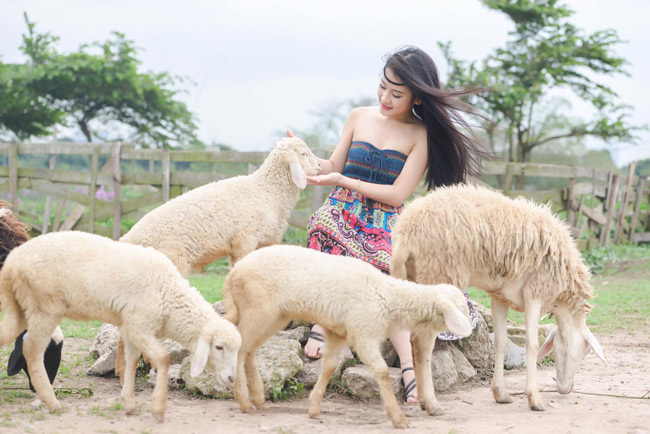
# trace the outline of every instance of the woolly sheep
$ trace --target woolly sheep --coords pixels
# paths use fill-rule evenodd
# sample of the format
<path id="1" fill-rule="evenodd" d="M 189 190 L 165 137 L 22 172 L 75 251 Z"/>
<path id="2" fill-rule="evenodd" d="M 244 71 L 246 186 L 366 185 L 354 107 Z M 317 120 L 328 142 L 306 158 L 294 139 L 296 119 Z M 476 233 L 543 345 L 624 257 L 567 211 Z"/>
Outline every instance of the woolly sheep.
<path id="1" fill-rule="evenodd" d="M 26 225 L 19 220 L 8 208 L 9 204 L 0 200 L 0 269 L 4 264 L 5 260 L 10 251 L 19 245 L 29 240 L 29 236 Z M 49 344 L 44 354 L 44 363 L 49 381 L 52 384 L 57 374 L 60 363 L 64 336 L 59 326 L 57 326 L 52 336 Z M 28 366 L 23 355 L 22 350 L 23 339 L 26 334 L 26 329 L 16 338 L 14 349 L 10 355 L 7 366 L 7 376 L 13 376 L 23 370 L 28 378 L 30 390 L 35 391 L 31 379 Z"/>
<path id="2" fill-rule="evenodd" d="M 421 406 L 431 415 L 443 413 L 435 397 L 431 373 L 431 356 L 437 333 L 444 330 L 463 336 L 471 335 L 471 327 L 466 299 L 458 289 L 450 285 L 425 286 L 392 278 L 366 263 L 355 258 L 331 255 L 296 246 L 276 245 L 252 252 L 236 264 L 226 278 L 223 290 L 226 318 L 237 324 L 243 341 L 238 357 L 238 374 L 235 381 L 235 396 L 243 412 L 253 411 L 248 395 L 247 380 L 250 385 L 255 406 L 260 409 L 264 402 L 263 386 L 256 360 L 256 351 L 263 342 L 286 325 L 293 317 L 320 324 L 325 328 L 325 347 L 321 374 L 310 396 L 309 416 L 316 419 L 321 413 L 321 403 L 328 381 L 337 365 L 340 349 L 346 341 L 354 349 L 363 363 L 370 367 L 377 382 L 389 417 L 395 427 L 407 428 L 406 420 L 398 405 L 389 381 L 388 368 L 380 352 L 380 344 L 390 334 L 400 330 L 410 330 L 412 334 L 415 374 L 420 387 L 419 398 Z"/>
<path id="3" fill-rule="evenodd" d="M 393 231 L 393 253 L 390 270 L 393 276 L 425 284 L 448 283 L 464 289 L 471 285 L 485 290 L 491 298 L 494 327 L 495 363 L 492 391 L 497 403 L 512 403 L 504 382 L 503 363 L 507 341 L 506 318 L 509 307 L 525 312 L 527 377 L 525 391 L 531 410 L 543 410 L 536 379 L 536 358 L 543 358 L 553 347 L 557 371 L 557 391 L 565 395 L 573 389 L 574 375 L 581 360 L 591 348 L 605 361 L 601 347 L 586 325 L 586 316 L 592 308 L 586 300 L 592 297 L 590 274 L 570 234 L 568 226 L 553 216 L 547 206 L 540 206 L 524 198 L 511 199 L 485 188 L 465 185 L 437 189 L 405 206 Z M 541 313 L 550 312 L 556 316 L 558 325 L 538 351 L 538 323 Z"/>
<path id="4" fill-rule="evenodd" d="M 221 384 L 231 385 L 235 374 L 237 353 L 242 339 L 233 324 L 221 318 L 194 288 L 185 280 L 167 257 L 152 248 L 121 243 L 96 235 L 79 232 L 58 232 L 36 237 L 10 252 L 0 273 L 0 305 L 4 314 L 0 323 L 0 347 L 9 343 L 26 327 L 30 333 L 23 346 L 24 356 L 30 368 L 32 381 L 39 396 L 51 412 L 58 412 L 61 408 L 47 379 L 43 362 L 43 353 L 49 342 L 52 332 L 63 317 L 75 320 L 99 320 L 119 326 L 121 336 L 125 343 L 127 364 L 121 396 L 127 415 L 136 412 L 134 396 L 135 369 L 141 352 L 147 355 L 159 373 L 153 394 L 153 415 L 159 422 L 165 418 L 169 356 L 157 338 L 169 337 L 192 350 L 191 373 L 195 377 L 207 366 Z"/>
<path id="5" fill-rule="evenodd" d="M 200 272 L 207 265 L 222 257 L 230 256 L 232 264 L 259 247 L 280 243 L 288 225 L 288 219 L 299 198 L 299 192 L 306 187 L 306 175 L 315 175 L 320 169 L 319 162 L 303 141 L 297 138 L 283 138 L 278 142 L 259 169 L 250 175 L 233 177 L 196 188 L 164 204 L 145 215 L 119 241 L 156 248 L 170 258 L 185 277 L 191 272 Z"/>

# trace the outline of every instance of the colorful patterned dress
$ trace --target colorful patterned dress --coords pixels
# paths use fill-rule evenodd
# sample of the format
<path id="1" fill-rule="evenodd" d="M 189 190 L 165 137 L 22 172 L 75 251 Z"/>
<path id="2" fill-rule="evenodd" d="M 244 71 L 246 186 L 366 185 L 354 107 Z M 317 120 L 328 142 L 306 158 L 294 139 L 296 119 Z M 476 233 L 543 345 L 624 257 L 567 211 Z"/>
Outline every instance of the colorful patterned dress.
<path id="1" fill-rule="evenodd" d="M 354 190 L 336 186 L 323 204 L 310 218 L 307 229 L 307 247 L 331 254 L 355 257 L 371 264 L 383 272 L 388 273 L 392 251 L 391 233 L 397 218 L 402 210 L 402 206 L 394 207 L 365 197 Z M 399 175 L 408 157 L 399 151 L 377 148 L 368 142 L 356 141 L 351 144 L 343 175 L 347 177 L 377 184 L 392 185 Z M 478 322 L 471 302 L 467 296 L 473 329 Z M 454 335 L 444 332 L 437 337 L 444 340 L 459 339 Z"/>

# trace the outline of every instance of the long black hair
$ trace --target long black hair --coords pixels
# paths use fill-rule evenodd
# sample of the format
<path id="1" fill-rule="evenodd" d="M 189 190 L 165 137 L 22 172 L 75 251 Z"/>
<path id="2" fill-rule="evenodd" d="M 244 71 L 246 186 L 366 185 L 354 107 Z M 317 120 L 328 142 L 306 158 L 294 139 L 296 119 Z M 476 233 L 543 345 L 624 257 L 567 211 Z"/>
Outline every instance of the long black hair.
<path id="1" fill-rule="evenodd" d="M 472 134 L 468 121 L 461 116 L 465 113 L 485 117 L 473 106 L 460 100 L 460 97 L 486 90 L 481 88 L 471 87 L 449 90 L 441 89 L 437 68 L 431 57 L 421 49 L 411 46 L 405 46 L 385 56 L 384 76 L 387 80 L 385 72 L 389 68 L 401 82 L 393 84 L 406 86 L 412 93 L 414 99 L 420 99 L 421 103 L 413 107 L 415 115 L 421 119 L 427 131 L 428 165 L 426 176 L 427 189 L 464 182 L 467 175 L 479 175 L 481 171 L 481 158 L 490 155 L 481 148 Z M 470 135 L 464 134 L 456 128 L 455 124 L 462 126 Z"/>

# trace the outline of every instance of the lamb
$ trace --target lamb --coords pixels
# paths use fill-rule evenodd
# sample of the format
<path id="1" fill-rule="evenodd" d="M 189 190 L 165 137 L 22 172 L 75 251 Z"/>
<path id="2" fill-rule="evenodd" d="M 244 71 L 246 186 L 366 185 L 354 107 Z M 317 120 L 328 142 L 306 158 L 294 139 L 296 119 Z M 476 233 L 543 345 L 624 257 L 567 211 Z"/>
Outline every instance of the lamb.
<path id="1" fill-rule="evenodd" d="M 425 284 L 448 283 L 463 289 L 475 285 L 490 294 L 494 326 L 495 367 L 492 385 L 493 396 L 498 403 L 512 403 L 504 382 L 504 356 L 507 343 L 506 318 L 509 307 L 525 312 L 527 377 L 525 391 L 531 410 L 544 410 L 539 393 L 536 378 L 536 353 L 539 360 L 554 349 L 557 372 L 557 391 L 563 394 L 571 392 L 577 367 L 590 348 L 606 363 L 600 344 L 586 326 L 586 317 L 593 307 L 586 300 L 593 297 L 589 271 L 584 263 L 567 226 L 552 214 L 548 206 L 540 206 L 524 198 L 510 199 L 486 188 L 462 185 L 438 189 L 406 206 L 393 231 L 393 254 L 391 262 L 391 276 Z M 552 331 L 538 352 L 538 323 L 541 313 L 551 312 L 557 319 L 558 327 Z"/>
<path id="2" fill-rule="evenodd" d="M 8 202 L 0 201 L 0 268 L 4 265 L 5 259 L 11 250 L 29 240 L 29 235 L 27 230 L 27 226 L 23 223 L 10 211 Z M 60 363 L 64 336 L 59 326 L 57 326 L 52 336 L 49 344 L 44 354 L 44 363 L 50 383 L 54 382 Z M 30 377 L 29 368 L 23 356 L 22 350 L 23 338 L 26 334 L 26 329 L 16 338 L 14 349 L 10 355 L 7 367 L 7 374 L 12 377 L 23 370 L 28 378 L 30 390 L 35 391 Z"/>
<path id="3" fill-rule="evenodd" d="M 184 277 L 191 272 L 200 272 L 207 265 L 222 257 L 229 256 L 233 264 L 250 252 L 260 247 L 280 243 L 288 225 L 288 219 L 299 198 L 300 190 L 306 188 L 306 175 L 315 175 L 320 169 L 318 160 L 303 141 L 297 138 L 282 138 L 276 145 L 259 169 L 250 175 L 233 177 L 196 188 L 164 204 L 150 212 L 137 222 L 128 233 L 121 237 L 120 241 L 155 248 L 168 256 Z"/>
<path id="4" fill-rule="evenodd" d="M 9 344 L 25 327 L 29 332 L 23 346 L 24 356 L 30 368 L 32 382 L 40 398 L 52 413 L 62 410 L 47 379 L 43 362 L 43 354 L 57 325 L 63 317 L 75 320 L 100 320 L 120 327 L 120 334 L 125 344 L 127 362 L 121 396 L 126 414 L 133 414 L 137 411 L 134 396 L 135 369 L 141 352 L 147 355 L 158 372 L 152 407 L 154 418 L 163 422 L 166 404 L 169 355 L 157 338 L 170 337 L 192 351 L 191 376 L 199 375 L 206 366 L 223 386 L 231 385 L 235 374 L 237 353 L 242 339 L 233 324 L 221 318 L 196 290 L 190 286 L 167 257 L 154 249 L 118 242 L 96 235 L 79 232 L 58 232 L 43 235 L 28 241 L 10 252 L 0 272 L 0 304 L 3 314 L 0 324 L 0 347 Z"/>
<path id="5" fill-rule="evenodd" d="M 396 428 L 407 428 L 406 420 L 398 405 L 389 381 L 388 368 L 380 352 L 380 344 L 391 333 L 401 330 L 410 330 L 412 334 L 415 374 L 420 387 L 419 398 L 422 408 L 432 415 L 443 414 L 442 410 L 434 395 L 431 367 L 431 357 L 436 335 L 444 329 L 465 337 L 472 333 L 466 299 L 458 289 L 450 285 L 426 286 L 396 279 L 384 274 L 369 264 L 351 257 L 336 256 L 296 246 L 278 245 L 260 249 L 249 254 L 235 265 L 226 278 L 223 289 L 223 297 L 226 310 L 225 318 L 237 323 L 243 342 L 238 355 L 237 376 L 235 382 L 235 396 L 243 413 L 253 411 L 248 394 L 247 379 L 250 386 L 255 406 L 260 410 L 264 403 L 263 385 L 256 362 L 256 351 L 268 338 L 281 329 L 293 318 L 316 322 L 325 328 L 325 348 L 320 376 L 310 396 L 309 415 L 313 418 L 320 418 L 322 398 L 329 380 L 337 365 L 339 352 L 345 342 L 355 349 L 361 361 L 370 367 L 377 382 L 389 417 Z"/>

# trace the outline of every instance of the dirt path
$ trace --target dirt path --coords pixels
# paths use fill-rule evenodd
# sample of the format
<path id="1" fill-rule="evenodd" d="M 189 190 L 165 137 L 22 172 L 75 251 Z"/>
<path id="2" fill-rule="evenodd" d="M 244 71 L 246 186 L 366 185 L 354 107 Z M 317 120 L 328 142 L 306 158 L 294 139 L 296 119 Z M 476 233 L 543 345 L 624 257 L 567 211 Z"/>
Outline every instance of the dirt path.
<path id="1" fill-rule="evenodd" d="M 94 394 L 90 397 L 66 397 L 61 400 L 66 412 L 61 415 L 50 415 L 44 408 L 34 409 L 29 405 L 33 398 L 26 396 L 3 401 L 0 411 L 0 433 L 206 433 L 376 433 L 395 432 L 379 402 L 361 403 L 339 395 L 327 397 L 323 405 L 324 413 L 321 420 L 312 420 L 307 415 L 308 399 L 268 404 L 267 409 L 251 414 L 241 414 L 235 402 L 202 399 L 180 391 L 170 392 L 166 422 L 157 424 L 149 412 L 152 387 L 142 384 L 136 398 L 142 410 L 139 416 L 126 417 L 118 406 L 119 382 L 115 379 L 99 379 L 75 375 L 66 378 L 63 374 L 54 386 L 61 387 L 93 387 Z M 650 400 L 630 399 L 574 393 L 564 396 L 551 392 L 542 393 L 547 411 L 537 412 L 529 411 L 524 395 L 515 395 L 513 405 L 500 405 L 493 402 L 488 381 L 469 383 L 454 391 L 437 395 L 447 414 L 434 419 L 418 408 L 403 406 L 410 428 L 407 432 L 464 433 L 607 433 L 650 434 Z M 620 333 L 598 335 L 610 364 L 606 367 L 593 353 L 586 356 L 576 377 L 575 391 L 639 397 L 645 395 L 650 396 L 650 336 L 637 333 Z M 512 392 L 523 391 L 526 371 L 518 369 L 506 372 L 506 381 Z M 539 366 L 539 385 L 546 390 L 554 390 L 555 367 Z M 67 341 L 66 357 L 82 355 L 89 342 L 77 339 Z M 86 369 L 81 363 L 78 369 Z"/>

